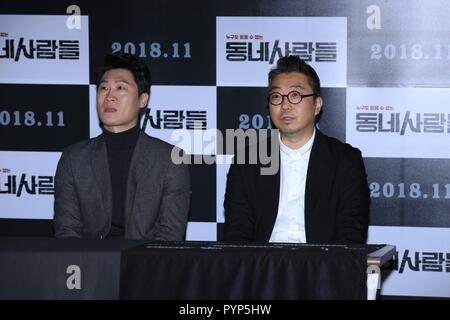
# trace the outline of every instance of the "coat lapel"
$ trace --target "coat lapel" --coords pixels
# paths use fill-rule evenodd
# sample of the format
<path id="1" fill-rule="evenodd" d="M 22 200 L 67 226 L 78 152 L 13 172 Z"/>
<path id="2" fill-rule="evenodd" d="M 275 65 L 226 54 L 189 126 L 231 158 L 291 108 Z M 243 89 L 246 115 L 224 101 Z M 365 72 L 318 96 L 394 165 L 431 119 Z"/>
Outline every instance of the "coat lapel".
<path id="1" fill-rule="evenodd" d="M 263 237 L 262 241 L 269 241 L 276 219 L 278 211 L 279 198 L 280 188 L 280 167 L 276 174 L 272 175 L 259 175 L 260 181 L 258 190 L 259 197 L 261 201 L 261 205 L 263 224 L 264 227 L 263 232 Z"/>
<path id="2" fill-rule="evenodd" d="M 268 148 L 265 152 L 270 151 L 270 155 L 272 158 L 272 152 L 275 152 L 275 156 L 268 165 L 259 164 L 256 169 L 257 170 L 256 175 L 258 177 L 256 191 L 257 189 L 257 198 L 260 203 L 257 207 L 260 212 L 261 210 L 262 232 L 260 235 L 262 241 L 269 241 L 276 221 L 278 211 L 280 187 L 280 176 L 281 162 L 278 135 L 270 137 L 268 141 Z M 275 174 L 267 175 L 263 175 L 260 168 L 267 167 L 273 167 L 275 163 L 279 164 Z"/>
<path id="3" fill-rule="evenodd" d="M 110 175 L 106 146 L 103 135 L 101 135 L 95 140 L 92 153 L 91 164 L 93 175 L 98 186 L 98 190 L 90 190 L 87 192 L 98 192 L 101 199 L 102 209 L 103 209 L 101 213 L 98 213 L 105 215 L 105 221 L 111 221 L 112 217 L 112 195 Z"/>
<path id="4" fill-rule="evenodd" d="M 145 180 L 147 176 L 146 172 L 157 162 L 157 155 L 149 145 L 144 133 L 140 132 L 133 154 L 130 165 L 128 176 L 125 203 L 125 214 L 126 224 L 127 226 L 130 217 L 134 214 L 133 209 L 135 201 L 136 191 L 142 182 L 153 183 Z"/>
<path id="5" fill-rule="evenodd" d="M 317 233 L 320 228 L 319 224 L 324 222 L 319 215 L 321 213 L 315 209 L 321 201 L 329 201 L 322 195 L 327 193 L 333 178 L 333 174 L 334 160 L 325 138 L 321 132 L 316 129 L 316 134 L 309 161 L 306 183 L 305 198 L 305 224 L 306 238 L 307 242 L 314 242 L 317 237 Z"/>

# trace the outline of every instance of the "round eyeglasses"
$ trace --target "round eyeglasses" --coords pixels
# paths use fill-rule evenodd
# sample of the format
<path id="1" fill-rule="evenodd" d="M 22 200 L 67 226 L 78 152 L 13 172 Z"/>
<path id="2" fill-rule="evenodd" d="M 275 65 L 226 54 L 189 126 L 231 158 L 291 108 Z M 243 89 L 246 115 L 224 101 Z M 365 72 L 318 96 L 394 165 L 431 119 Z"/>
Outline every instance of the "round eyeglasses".
<path id="1" fill-rule="evenodd" d="M 304 98 L 312 96 L 316 96 L 316 94 L 308 94 L 304 95 L 297 91 L 292 91 L 285 95 L 277 92 L 273 92 L 268 96 L 268 100 L 270 104 L 275 105 L 281 105 L 283 101 L 283 98 L 286 97 L 291 104 L 299 104 L 303 99 Z"/>

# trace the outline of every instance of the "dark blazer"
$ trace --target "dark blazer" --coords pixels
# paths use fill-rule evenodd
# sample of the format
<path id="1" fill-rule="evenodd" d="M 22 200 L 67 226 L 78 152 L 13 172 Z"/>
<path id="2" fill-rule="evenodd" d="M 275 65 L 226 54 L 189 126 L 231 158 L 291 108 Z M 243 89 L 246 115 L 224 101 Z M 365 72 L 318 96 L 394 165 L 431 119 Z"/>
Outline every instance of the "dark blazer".
<path id="1" fill-rule="evenodd" d="M 305 230 L 307 243 L 365 243 L 367 238 L 370 198 L 365 169 L 361 154 L 359 150 L 330 137 L 326 136 L 316 129 L 316 136 L 311 150 L 306 181 L 305 200 Z M 261 164 L 232 164 L 228 174 L 224 205 L 225 213 L 224 240 L 229 241 L 250 241 L 269 242 L 275 223 L 278 209 L 280 186 L 280 170 L 274 175 L 260 175 Z"/>
<path id="2" fill-rule="evenodd" d="M 178 241 L 184 240 L 188 216 L 190 196 L 190 181 L 189 170 L 186 165 L 176 165 L 170 160 L 173 146 L 157 139 L 140 132 L 130 164 L 125 201 L 125 238 L 136 239 Z M 112 194 L 109 167 L 106 146 L 103 134 L 95 138 L 72 145 L 65 149 L 58 164 L 55 181 L 54 223 L 56 237 L 77 237 L 104 238 L 110 232 L 112 216 Z"/>

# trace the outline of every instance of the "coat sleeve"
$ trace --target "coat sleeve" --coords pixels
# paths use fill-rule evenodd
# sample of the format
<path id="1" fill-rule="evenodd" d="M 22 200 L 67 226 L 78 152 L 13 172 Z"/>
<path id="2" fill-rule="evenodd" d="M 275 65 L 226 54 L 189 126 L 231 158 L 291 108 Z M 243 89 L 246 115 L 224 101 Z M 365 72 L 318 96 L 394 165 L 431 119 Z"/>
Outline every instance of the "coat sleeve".
<path id="1" fill-rule="evenodd" d="M 57 168 L 55 179 L 55 190 L 54 213 L 53 224 L 54 222 L 55 237 L 82 237 L 82 229 L 81 214 L 79 202 L 75 188 L 74 178 L 71 161 L 70 151 L 64 151 L 60 159 Z"/>
<path id="2" fill-rule="evenodd" d="M 246 188 L 247 182 L 244 176 L 244 172 L 245 166 L 241 165 L 233 164 L 230 167 L 227 177 L 226 189 L 224 203 L 225 214 L 224 237 L 223 241 L 255 241 L 254 230 L 254 213 L 252 209 L 248 191 Z"/>
<path id="3" fill-rule="evenodd" d="M 160 211 L 154 228 L 154 240 L 165 241 L 181 241 L 185 240 L 186 230 L 190 203 L 191 189 L 189 167 L 185 164 L 175 164 L 170 162 L 165 177 L 163 189 L 163 193 L 160 207 Z"/>
<path id="4" fill-rule="evenodd" d="M 369 223 L 370 195 L 367 180 L 367 176 L 363 160 L 360 151 L 353 148 L 343 162 L 341 170 L 341 180 L 342 182 L 340 190 L 335 233 L 335 242 L 340 243 L 366 243 Z"/>

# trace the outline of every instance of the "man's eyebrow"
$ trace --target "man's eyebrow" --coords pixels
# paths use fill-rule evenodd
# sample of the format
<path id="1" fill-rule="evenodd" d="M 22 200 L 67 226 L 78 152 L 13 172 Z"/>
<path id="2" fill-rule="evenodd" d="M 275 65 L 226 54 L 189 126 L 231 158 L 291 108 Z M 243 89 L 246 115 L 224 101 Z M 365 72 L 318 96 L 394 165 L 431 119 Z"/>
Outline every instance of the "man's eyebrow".
<path id="1" fill-rule="evenodd" d="M 289 87 L 295 88 L 299 88 L 304 89 L 306 88 L 301 84 L 294 84 Z"/>
<path id="2" fill-rule="evenodd" d="M 130 83 L 126 80 L 122 79 L 118 79 L 114 81 L 117 83 L 118 82 L 123 82 L 127 84 L 128 84 Z"/>
<path id="3" fill-rule="evenodd" d="M 124 79 L 118 79 L 113 81 L 116 83 L 121 82 L 128 84 L 130 83 L 130 82 Z M 102 83 L 106 83 L 108 82 L 107 79 L 103 79 L 99 82 Z"/>
<path id="4" fill-rule="evenodd" d="M 301 84 L 293 84 L 288 87 L 292 88 L 296 88 L 305 89 L 305 87 Z M 280 89 L 280 87 L 276 86 L 272 86 L 268 89 L 271 91 L 275 89 Z"/>

